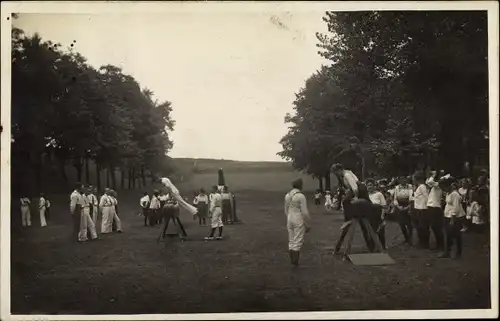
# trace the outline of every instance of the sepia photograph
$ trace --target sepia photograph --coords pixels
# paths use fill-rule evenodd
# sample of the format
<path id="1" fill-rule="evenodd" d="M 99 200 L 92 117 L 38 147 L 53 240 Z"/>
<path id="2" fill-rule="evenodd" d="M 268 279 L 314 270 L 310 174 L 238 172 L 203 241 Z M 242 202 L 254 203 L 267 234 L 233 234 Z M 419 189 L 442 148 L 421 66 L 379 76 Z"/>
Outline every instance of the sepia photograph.
<path id="1" fill-rule="evenodd" d="M 498 314 L 498 2 L 456 1 L 407 3 L 389 2 L 138 2 L 2 2 L 1 226 L 2 280 L 1 319 L 78 319 L 78 315 L 99 319 L 153 315 L 171 319 L 269 318 L 279 319 L 320 317 L 325 318 L 446 318 L 454 311 L 453 318 L 497 318 Z"/>

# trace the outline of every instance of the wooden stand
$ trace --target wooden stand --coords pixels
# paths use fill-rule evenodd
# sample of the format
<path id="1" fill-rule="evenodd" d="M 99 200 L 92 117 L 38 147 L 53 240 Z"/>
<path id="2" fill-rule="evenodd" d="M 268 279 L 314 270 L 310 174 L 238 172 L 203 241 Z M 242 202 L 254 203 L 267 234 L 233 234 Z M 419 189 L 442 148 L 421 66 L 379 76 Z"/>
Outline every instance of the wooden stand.
<path id="1" fill-rule="evenodd" d="M 390 265 L 395 264 L 394 260 L 385 252 L 381 243 L 378 236 L 373 229 L 368 219 L 364 218 L 353 218 L 350 225 L 344 228 L 348 229 L 347 236 L 346 234 L 347 241 L 344 253 L 344 258 L 348 259 L 355 265 Z M 362 223 L 365 227 L 369 237 L 373 240 L 375 247 L 375 252 L 371 253 L 351 254 L 351 249 L 356 229 Z"/>

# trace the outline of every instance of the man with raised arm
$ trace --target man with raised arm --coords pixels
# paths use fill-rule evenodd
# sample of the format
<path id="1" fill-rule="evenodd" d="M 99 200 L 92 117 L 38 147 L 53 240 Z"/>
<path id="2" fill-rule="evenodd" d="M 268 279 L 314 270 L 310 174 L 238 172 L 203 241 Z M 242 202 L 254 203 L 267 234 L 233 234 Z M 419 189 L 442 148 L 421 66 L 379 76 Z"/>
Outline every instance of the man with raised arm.
<path id="1" fill-rule="evenodd" d="M 190 213 L 193 215 L 197 215 L 197 208 L 191 205 L 181 196 L 179 191 L 172 183 L 169 178 L 163 177 L 159 178 L 156 179 L 165 186 L 166 186 L 170 195 L 177 201 L 179 205 L 185 209 Z"/>

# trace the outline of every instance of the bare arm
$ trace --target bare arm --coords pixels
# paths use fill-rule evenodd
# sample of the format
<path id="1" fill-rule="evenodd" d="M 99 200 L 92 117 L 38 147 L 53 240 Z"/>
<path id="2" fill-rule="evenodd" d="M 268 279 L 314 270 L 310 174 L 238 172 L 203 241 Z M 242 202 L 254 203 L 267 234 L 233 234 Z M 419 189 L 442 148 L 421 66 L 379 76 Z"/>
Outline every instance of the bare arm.
<path id="1" fill-rule="evenodd" d="M 346 179 L 349 186 L 353 192 L 354 196 L 357 197 L 358 197 L 358 188 L 357 183 L 353 176 L 349 173 L 350 174 L 345 175 L 345 179 Z"/>
<path id="2" fill-rule="evenodd" d="M 310 227 L 311 219 L 307 206 L 307 200 L 305 196 L 302 193 L 296 196 L 298 197 L 300 204 L 301 212 L 306 226 L 309 227 Z"/>
<path id="3" fill-rule="evenodd" d="M 284 211 L 285 215 L 288 215 L 289 200 L 289 196 L 288 193 L 285 197 L 284 202 Z"/>
<path id="4" fill-rule="evenodd" d="M 460 202 L 460 198 L 458 194 L 459 193 L 454 192 L 454 193 L 450 195 L 452 207 L 452 209 L 450 212 L 450 213 L 452 216 L 453 217 L 457 216 L 459 212 L 459 207 L 461 206 Z"/>
<path id="5" fill-rule="evenodd" d="M 77 199 L 78 199 L 77 195 L 72 194 L 70 198 L 70 210 L 73 215 L 75 212 L 76 207 L 77 203 Z"/>

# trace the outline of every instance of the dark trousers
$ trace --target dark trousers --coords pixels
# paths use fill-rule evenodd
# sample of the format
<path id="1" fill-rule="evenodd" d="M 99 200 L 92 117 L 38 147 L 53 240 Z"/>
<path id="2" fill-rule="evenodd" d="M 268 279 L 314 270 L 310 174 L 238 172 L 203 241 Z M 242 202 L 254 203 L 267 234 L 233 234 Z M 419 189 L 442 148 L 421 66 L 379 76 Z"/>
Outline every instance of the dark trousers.
<path id="1" fill-rule="evenodd" d="M 421 211 L 419 218 L 419 242 L 421 246 L 425 248 L 429 248 L 430 231 L 431 229 L 435 237 L 436 243 L 436 247 L 441 250 L 444 246 L 443 223 L 443 209 L 435 207 L 430 207 L 426 210 Z"/>
<path id="2" fill-rule="evenodd" d="M 449 254 L 455 240 L 457 246 L 456 251 L 457 256 L 460 256 L 462 253 L 462 235 L 461 231 L 462 225 L 460 219 L 455 219 L 452 225 L 450 218 L 444 218 L 444 226 L 446 238 L 445 247 L 445 253 Z"/>
<path id="3" fill-rule="evenodd" d="M 115 232 L 117 231 L 116 219 L 115 221 L 114 216 L 113 214 L 112 221 L 112 231 Z M 115 206 L 115 212 L 118 216 L 118 208 L 119 207 Z"/>
<path id="4" fill-rule="evenodd" d="M 165 215 L 165 210 L 164 206 L 166 205 L 166 201 L 160 201 L 160 209 L 157 213 L 156 220 L 156 224 L 161 224 L 163 221 L 166 214 Z"/>
<path id="5" fill-rule="evenodd" d="M 198 214 L 199 225 L 205 225 L 206 223 L 206 219 L 208 212 L 208 204 L 204 202 L 201 202 L 197 204 Z"/>
<path id="6" fill-rule="evenodd" d="M 343 198 L 344 194 L 343 192 L 339 192 L 338 195 L 337 210 L 340 210 L 343 205 Z"/>
<path id="7" fill-rule="evenodd" d="M 377 234 L 381 243 L 383 248 L 385 249 L 386 248 L 385 229 L 384 227 L 379 228 L 383 222 L 381 217 L 382 213 L 382 208 L 380 207 L 381 208 L 377 208 L 376 215 L 371 216 L 369 220 L 370 224 L 372 228 L 375 232 L 378 230 Z M 369 245 L 372 247 L 371 251 L 373 251 L 375 244 L 372 240 Z"/>
<path id="8" fill-rule="evenodd" d="M 353 209 L 351 204 L 352 198 L 345 198 L 342 202 L 344 218 L 345 223 L 346 222 L 352 219 L 354 215 L 352 214 Z M 361 230 L 365 241 L 369 250 L 373 252 L 374 244 L 363 222 L 363 220 L 359 220 Z M 350 226 L 342 230 L 341 235 L 335 247 L 335 252 L 338 252 L 347 234 L 349 229 L 353 227 Z"/>
<path id="9" fill-rule="evenodd" d="M 233 222 L 232 211 L 231 203 L 230 200 L 223 200 L 222 203 L 222 219 L 224 224 L 228 224 L 229 222 Z"/>
<path id="10" fill-rule="evenodd" d="M 344 218 L 344 222 L 346 222 L 350 220 L 351 214 L 351 209 L 350 207 L 351 203 L 351 199 L 344 199 L 343 198 L 342 203 Z"/>
<path id="11" fill-rule="evenodd" d="M 315 205 L 320 205 L 321 203 L 320 199 L 316 198 L 315 199 Z"/>
<path id="12" fill-rule="evenodd" d="M 144 226 L 147 226 L 148 225 L 149 213 L 149 209 L 147 208 L 143 208 L 142 211 L 144 218 Z"/>
<path id="13" fill-rule="evenodd" d="M 162 209 L 153 209 L 151 210 L 150 210 L 148 215 L 149 223 L 150 226 L 154 226 L 156 225 L 158 220 L 158 216 L 162 211 Z"/>
<path id="14" fill-rule="evenodd" d="M 413 228 L 412 219 L 409 212 L 409 209 L 403 210 L 396 208 L 396 212 L 397 220 L 405 240 L 405 242 L 411 244 L 413 239 Z"/>
<path id="15" fill-rule="evenodd" d="M 365 225 L 365 221 L 360 219 L 359 221 L 359 225 L 361 229 L 363 237 L 368 248 L 370 252 L 373 252 L 375 245 L 374 241 L 371 238 Z M 342 230 L 341 235 L 339 239 L 336 244 L 334 252 L 335 251 L 336 252 L 340 251 L 340 249 L 350 228 L 352 228 L 352 226 L 348 226 Z M 384 239 L 384 244 L 385 242 L 385 237 Z"/>

